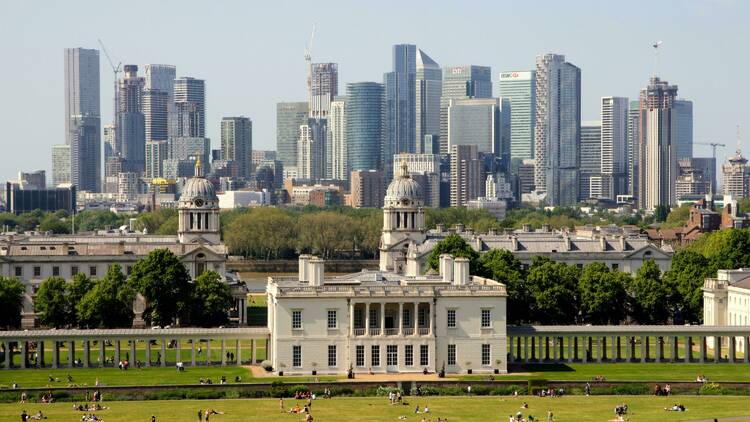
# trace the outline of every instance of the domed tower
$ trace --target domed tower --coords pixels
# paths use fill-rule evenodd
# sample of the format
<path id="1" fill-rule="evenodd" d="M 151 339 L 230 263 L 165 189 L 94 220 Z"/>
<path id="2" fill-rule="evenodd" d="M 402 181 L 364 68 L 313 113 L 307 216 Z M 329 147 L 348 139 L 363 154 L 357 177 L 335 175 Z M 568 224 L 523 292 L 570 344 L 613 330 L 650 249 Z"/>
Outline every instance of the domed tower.
<path id="1" fill-rule="evenodd" d="M 420 185 L 409 176 L 407 163 L 403 162 L 397 178 L 390 183 L 384 199 L 384 219 L 380 247 L 380 269 L 384 271 L 392 271 L 400 273 L 405 269 L 406 255 L 410 244 L 422 244 L 426 238 L 422 190 Z"/>
<path id="2" fill-rule="evenodd" d="M 217 244 L 221 242 L 220 236 L 219 209 L 218 200 L 212 183 L 204 178 L 202 174 L 202 165 L 199 158 L 195 166 L 195 176 L 187 180 L 182 190 L 178 205 L 178 235 L 180 243 L 190 243 L 200 239 L 211 244 Z"/>

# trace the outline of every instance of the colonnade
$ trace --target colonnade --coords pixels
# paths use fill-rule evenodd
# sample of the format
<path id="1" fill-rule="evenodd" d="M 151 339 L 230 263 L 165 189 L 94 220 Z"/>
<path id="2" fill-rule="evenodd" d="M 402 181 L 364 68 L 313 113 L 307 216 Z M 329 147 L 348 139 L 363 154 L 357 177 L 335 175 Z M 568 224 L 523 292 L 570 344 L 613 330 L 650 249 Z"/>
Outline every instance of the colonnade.
<path id="1" fill-rule="evenodd" d="M 434 332 L 434 303 L 430 301 L 404 302 L 367 302 L 361 303 L 352 301 L 349 305 L 349 318 L 350 336 L 431 336 Z M 386 327 L 386 308 L 389 304 L 399 306 L 394 322 L 395 327 Z M 355 321 L 355 312 L 356 308 L 364 312 L 362 322 Z M 411 311 L 408 322 L 404 319 L 405 310 Z M 424 313 L 421 319 L 419 313 L 421 304 Z M 370 310 L 375 310 L 374 321 Z"/>

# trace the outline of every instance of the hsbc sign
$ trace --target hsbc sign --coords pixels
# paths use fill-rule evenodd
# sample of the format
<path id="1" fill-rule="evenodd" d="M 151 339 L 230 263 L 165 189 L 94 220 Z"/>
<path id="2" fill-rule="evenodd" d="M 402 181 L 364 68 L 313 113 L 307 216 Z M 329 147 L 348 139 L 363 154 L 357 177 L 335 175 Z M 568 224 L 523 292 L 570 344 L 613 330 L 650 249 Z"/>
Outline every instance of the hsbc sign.
<path id="1" fill-rule="evenodd" d="M 532 79 L 532 72 L 528 71 L 522 71 L 520 72 L 506 72 L 500 73 L 500 80 L 528 80 Z"/>

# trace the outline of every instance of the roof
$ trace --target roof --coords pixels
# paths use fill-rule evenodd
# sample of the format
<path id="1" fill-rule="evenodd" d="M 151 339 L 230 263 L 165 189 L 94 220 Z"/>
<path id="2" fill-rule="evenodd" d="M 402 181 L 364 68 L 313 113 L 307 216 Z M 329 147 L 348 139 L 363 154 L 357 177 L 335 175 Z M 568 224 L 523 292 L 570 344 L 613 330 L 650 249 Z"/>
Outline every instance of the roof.
<path id="1" fill-rule="evenodd" d="M 730 285 L 729 287 L 733 287 L 743 289 L 750 289 L 750 276 L 748 276 Z"/>

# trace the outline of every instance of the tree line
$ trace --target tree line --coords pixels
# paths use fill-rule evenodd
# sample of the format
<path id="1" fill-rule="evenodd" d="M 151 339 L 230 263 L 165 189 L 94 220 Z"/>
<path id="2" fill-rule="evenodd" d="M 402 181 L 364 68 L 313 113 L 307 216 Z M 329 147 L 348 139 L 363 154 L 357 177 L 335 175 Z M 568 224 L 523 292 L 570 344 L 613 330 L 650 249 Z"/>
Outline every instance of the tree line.
<path id="1" fill-rule="evenodd" d="M 135 264 L 130 275 L 126 277 L 120 265 L 112 264 L 102 278 L 91 279 L 82 273 L 77 273 L 69 283 L 61 277 L 50 277 L 41 283 L 35 297 L 34 307 L 39 316 L 41 325 L 51 328 L 130 328 L 134 317 L 133 304 L 137 294 L 141 294 L 147 302 L 143 317 L 148 324 L 163 326 L 176 323 L 180 325 L 217 326 L 227 323 L 229 309 L 233 302 L 229 287 L 216 272 L 210 271 L 205 272 L 192 281 L 187 270 L 177 256 L 167 249 L 156 249 Z M 0 277 L 0 327 L 15 328 L 20 326 L 24 289 L 23 284 L 16 278 Z"/>

